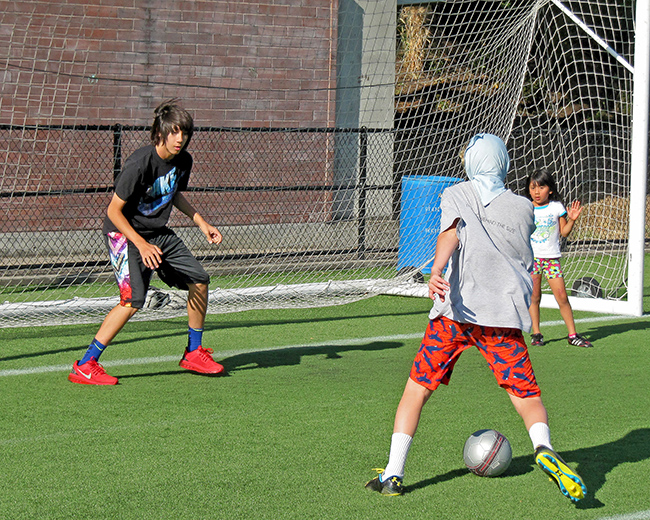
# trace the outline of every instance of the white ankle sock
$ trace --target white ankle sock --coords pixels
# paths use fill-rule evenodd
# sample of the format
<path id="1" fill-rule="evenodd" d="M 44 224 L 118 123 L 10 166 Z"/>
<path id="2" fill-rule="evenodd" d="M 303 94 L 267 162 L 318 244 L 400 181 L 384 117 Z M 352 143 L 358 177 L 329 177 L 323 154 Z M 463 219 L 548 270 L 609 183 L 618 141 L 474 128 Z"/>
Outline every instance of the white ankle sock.
<path id="1" fill-rule="evenodd" d="M 528 432 L 531 440 L 533 444 L 534 449 L 536 449 L 540 446 L 544 446 L 553 449 L 551 443 L 549 426 L 545 423 L 541 422 L 537 422 L 531 426 Z"/>
<path id="2" fill-rule="evenodd" d="M 385 470 L 381 477 L 382 482 L 385 477 L 397 476 L 403 479 L 404 473 L 404 469 L 409 450 L 412 442 L 412 437 L 404 433 L 394 433 L 391 438 L 391 443 L 389 460 Z"/>

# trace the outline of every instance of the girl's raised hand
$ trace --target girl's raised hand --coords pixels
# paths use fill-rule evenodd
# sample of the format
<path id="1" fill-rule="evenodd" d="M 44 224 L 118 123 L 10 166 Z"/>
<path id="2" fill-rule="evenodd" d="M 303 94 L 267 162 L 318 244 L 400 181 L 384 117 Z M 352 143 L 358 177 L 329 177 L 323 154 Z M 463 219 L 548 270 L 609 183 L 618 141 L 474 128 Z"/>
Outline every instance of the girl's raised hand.
<path id="1" fill-rule="evenodd" d="M 574 221 L 577 220 L 583 209 L 580 202 L 576 200 L 567 208 L 567 214 L 568 218 Z"/>

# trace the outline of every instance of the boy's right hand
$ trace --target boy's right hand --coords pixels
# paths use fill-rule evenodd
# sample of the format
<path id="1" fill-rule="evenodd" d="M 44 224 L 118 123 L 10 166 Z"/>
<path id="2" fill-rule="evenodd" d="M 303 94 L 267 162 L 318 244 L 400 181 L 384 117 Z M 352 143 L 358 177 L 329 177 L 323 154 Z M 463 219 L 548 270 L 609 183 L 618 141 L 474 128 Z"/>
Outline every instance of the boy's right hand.
<path id="1" fill-rule="evenodd" d="M 437 294 L 441 302 L 444 302 L 448 291 L 450 286 L 448 282 L 442 277 L 441 273 L 437 273 L 432 270 L 430 279 L 428 283 L 429 293 L 429 297 L 433 300 Z"/>
<path id="2" fill-rule="evenodd" d="M 136 246 L 141 256 L 142 261 L 146 267 L 153 270 L 158 268 L 162 260 L 162 251 L 159 247 L 149 243 L 138 233 L 134 229 L 124 215 L 123 211 L 127 201 L 122 200 L 117 194 L 114 194 L 107 210 L 107 216 L 115 226 L 132 244 Z"/>
<path id="3" fill-rule="evenodd" d="M 143 262 L 146 267 L 153 270 L 157 269 L 159 267 L 162 260 L 162 250 L 157 246 L 144 241 L 136 245 L 140 253 Z"/>

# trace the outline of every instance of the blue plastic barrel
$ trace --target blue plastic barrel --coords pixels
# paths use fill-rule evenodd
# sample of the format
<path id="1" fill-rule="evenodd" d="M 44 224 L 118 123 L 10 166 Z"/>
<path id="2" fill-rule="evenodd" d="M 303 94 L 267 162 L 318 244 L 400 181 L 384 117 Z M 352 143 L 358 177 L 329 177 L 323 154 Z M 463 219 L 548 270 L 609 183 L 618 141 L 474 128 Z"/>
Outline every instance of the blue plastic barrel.
<path id="1" fill-rule="evenodd" d="M 463 180 L 458 178 L 450 177 L 415 175 L 402 176 L 402 185 L 400 219 L 398 258 L 397 270 L 423 267 L 420 272 L 430 274 L 433 261 L 424 266 L 425 262 L 434 256 L 437 237 L 440 231 L 440 199 L 444 189 Z"/>

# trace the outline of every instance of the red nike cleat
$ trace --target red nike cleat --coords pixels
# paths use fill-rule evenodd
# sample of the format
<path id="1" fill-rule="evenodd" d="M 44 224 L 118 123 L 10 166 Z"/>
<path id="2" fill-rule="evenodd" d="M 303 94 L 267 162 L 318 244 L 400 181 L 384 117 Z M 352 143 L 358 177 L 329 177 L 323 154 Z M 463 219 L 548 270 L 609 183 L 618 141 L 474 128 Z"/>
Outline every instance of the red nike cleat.
<path id="1" fill-rule="evenodd" d="M 72 371 L 68 376 L 69 381 L 80 384 L 99 385 L 114 385 L 118 384 L 118 378 L 111 376 L 105 372 L 104 368 L 93 357 L 89 361 L 79 366 L 77 361 L 74 362 Z"/>
<path id="2" fill-rule="evenodd" d="M 179 363 L 180 366 L 191 371 L 202 374 L 209 374 L 216 375 L 225 371 L 224 367 L 213 360 L 212 356 L 213 350 L 209 348 L 205 350 L 201 345 L 198 348 L 190 352 L 185 351 L 183 357 Z"/>

